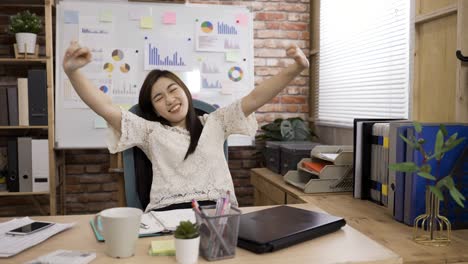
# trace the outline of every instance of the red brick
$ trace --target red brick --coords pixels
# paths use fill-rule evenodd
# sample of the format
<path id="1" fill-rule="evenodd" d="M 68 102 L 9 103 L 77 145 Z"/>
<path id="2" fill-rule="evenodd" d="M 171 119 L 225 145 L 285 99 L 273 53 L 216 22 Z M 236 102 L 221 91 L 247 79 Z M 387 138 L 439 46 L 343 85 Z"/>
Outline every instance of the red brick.
<path id="1" fill-rule="evenodd" d="M 104 192 L 102 193 L 90 193 L 86 196 L 88 196 L 88 201 L 91 202 L 103 202 L 111 200 L 115 197 L 114 196 L 112 192 Z"/>
<path id="2" fill-rule="evenodd" d="M 305 12 L 308 10 L 308 6 L 310 5 L 304 4 L 297 4 L 283 3 L 279 6 L 279 10 L 281 11 L 298 12 Z"/>
<path id="3" fill-rule="evenodd" d="M 266 62 L 267 60 L 263 58 L 255 58 L 254 61 L 254 66 L 266 66 Z"/>
<path id="4" fill-rule="evenodd" d="M 84 171 L 84 166 L 82 165 L 67 165 L 66 164 L 65 169 L 66 174 L 82 174 Z"/>
<path id="5" fill-rule="evenodd" d="M 108 201 L 104 202 L 88 203 L 88 209 L 90 213 L 96 213 L 109 208 L 117 207 L 118 205 L 118 203 L 117 202 Z"/>
<path id="6" fill-rule="evenodd" d="M 102 165 L 87 165 L 85 168 L 86 173 L 93 173 L 108 172 L 104 170 L 104 166 Z"/>
<path id="7" fill-rule="evenodd" d="M 294 113 L 298 112 L 299 108 L 299 106 L 297 105 L 282 105 L 284 106 L 284 110 L 283 111 L 287 112 Z"/>
<path id="8" fill-rule="evenodd" d="M 265 25 L 266 29 L 275 29 L 275 30 L 280 28 L 280 23 L 278 22 L 266 22 Z M 282 22 L 281 25 L 283 24 Z"/>
<path id="9" fill-rule="evenodd" d="M 303 32 L 302 31 L 301 36 L 300 38 L 304 40 L 309 40 L 310 38 L 310 33 L 308 32 Z"/>
<path id="10" fill-rule="evenodd" d="M 265 11 L 279 11 L 280 9 L 280 3 L 279 3 L 266 2 L 262 4 L 262 10 Z"/>
<path id="11" fill-rule="evenodd" d="M 236 159 L 247 159 L 252 157 L 255 153 L 255 149 L 253 149 L 249 151 L 245 151 L 235 152 L 229 153 L 229 159 L 231 162 L 231 159 L 235 160 Z"/>
<path id="12" fill-rule="evenodd" d="M 65 180 L 66 184 L 68 185 L 79 184 L 80 182 L 80 176 L 78 175 L 66 175 Z"/>
<path id="13" fill-rule="evenodd" d="M 305 23 L 281 23 L 280 28 L 282 30 L 292 30 L 303 31 L 307 29 L 308 25 Z"/>
<path id="14" fill-rule="evenodd" d="M 233 179 L 236 178 L 250 178 L 250 173 L 249 169 L 230 169 L 230 172 Z"/>
<path id="15" fill-rule="evenodd" d="M 254 24 L 253 29 L 256 30 L 266 29 L 266 25 L 264 21 L 254 21 L 253 24 L 253 26 Z"/>
<path id="16" fill-rule="evenodd" d="M 242 161 L 240 160 L 232 160 L 230 159 L 228 163 L 229 167 L 229 169 L 238 169 L 242 168 Z M 229 158 L 231 158 L 231 153 L 229 153 Z"/>
<path id="17" fill-rule="evenodd" d="M 239 188 L 235 188 L 236 197 L 237 196 L 242 196 L 249 195 L 253 195 L 254 189 L 253 187 L 237 187 Z"/>
<path id="18" fill-rule="evenodd" d="M 310 15 L 308 14 L 301 14 L 300 17 L 300 21 L 309 22 L 310 20 Z"/>
<path id="19" fill-rule="evenodd" d="M 301 112 L 306 113 L 310 112 L 309 111 L 309 106 L 307 105 L 302 105 L 301 108 Z"/>
<path id="20" fill-rule="evenodd" d="M 98 154 L 88 155 L 82 154 L 84 155 L 67 155 L 66 158 L 66 164 L 87 164 L 108 163 L 109 161 L 109 154 Z"/>
<path id="21" fill-rule="evenodd" d="M 109 174 L 101 174 L 97 175 L 85 175 L 81 177 L 80 178 L 80 183 L 102 183 L 109 182 L 113 181 L 113 176 Z"/>
<path id="22" fill-rule="evenodd" d="M 288 15 L 288 19 L 286 20 L 291 21 L 299 21 L 300 19 L 300 14 L 296 13 L 289 13 Z"/>
<path id="23" fill-rule="evenodd" d="M 284 34 L 284 38 L 293 39 L 298 39 L 300 35 L 298 32 L 292 31 L 282 31 Z"/>
<path id="24" fill-rule="evenodd" d="M 82 193 L 80 192 L 85 191 L 85 187 L 84 189 L 81 185 L 67 185 L 65 188 L 66 193 Z"/>
<path id="25" fill-rule="evenodd" d="M 254 204 L 254 199 L 253 195 L 249 195 L 247 196 L 241 196 L 237 197 L 238 202 L 240 207 L 253 206 Z"/>
<path id="26" fill-rule="evenodd" d="M 306 97 L 302 96 L 282 96 L 281 99 L 281 103 L 288 104 L 305 104 L 307 102 Z"/>
<path id="27" fill-rule="evenodd" d="M 270 57 L 268 58 L 274 57 L 278 57 L 282 58 L 286 56 L 285 50 L 283 49 L 256 49 L 254 52 L 256 57 Z"/>
<path id="28" fill-rule="evenodd" d="M 242 167 L 245 168 L 249 169 L 252 168 L 258 167 L 257 161 L 252 157 L 252 159 L 247 160 L 243 160 L 242 163 Z"/>
<path id="29" fill-rule="evenodd" d="M 273 99 L 268 102 L 269 103 L 279 103 L 280 102 L 280 98 L 278 97 L 274 97 Z"/>
<path id="30" fill-rule="evenodd" d="M 248 179 L 234 179 L 233 181 L 234 187 L 244 187 L 250 185 L 250 180 Z"/>
<path id="31" fill-rule="evenodd" d="M 101 184 L 86 184 L 87 192 L 90 193 L 94 192 L 98 192 L 102 191 Z"/>
<path id="32" fill-rule="evenodd" d="M 102 184 L 102 190 L 106 192 L 113 191 L 118 191 L 119 189 L 119 184 L 117 182 L 114 182 L 110 183 L 106 183 Z"/>
<path id="33" fill-rule="evenodd" d="M 296 95 L 300 94 L 300 88 L 296 86 L 292 86 L 294 87 L 288 87 L 287 90 L 287 94 L 292 95 Z"/>
<path id="34" fill-rule="evenodd" d="M 261 12 L 260 12 L 256 14 L 255 19 L 256 20 L 265 20 L 263 21 L 270 20 L 284 20 L 286 17 L 287 16 L 283 13 L 262 12 Z"/>

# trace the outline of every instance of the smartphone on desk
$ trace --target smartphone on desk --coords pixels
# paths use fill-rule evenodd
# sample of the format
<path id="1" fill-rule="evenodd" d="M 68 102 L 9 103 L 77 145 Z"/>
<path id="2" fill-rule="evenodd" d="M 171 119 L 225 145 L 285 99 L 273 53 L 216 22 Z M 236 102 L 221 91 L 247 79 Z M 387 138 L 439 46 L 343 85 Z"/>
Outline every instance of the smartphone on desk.
<path id="1" fill-rule="evenodd" d="M 7 235 L 19 236 L 20 235 L 28 235 L 37 232 L 53 225 L 55 223 L 43 222 L 36 221 L 31 223 L 6 232 Z"/>

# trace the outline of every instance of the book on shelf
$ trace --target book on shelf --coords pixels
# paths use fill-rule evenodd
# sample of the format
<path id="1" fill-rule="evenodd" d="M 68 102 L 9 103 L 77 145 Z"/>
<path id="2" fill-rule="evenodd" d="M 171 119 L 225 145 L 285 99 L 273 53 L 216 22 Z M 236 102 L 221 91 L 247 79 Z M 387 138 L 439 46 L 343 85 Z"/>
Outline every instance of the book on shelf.
<path id="1" fill-rule="evenodd" d="M 171 233 L 174 231 L 181 221 L 190 221 L 194 223 L 196 222 L 195 214 L 192 209 L 176 209 L 178 210 L 162 211 L 150 211 L 143 214 L 141 218 L 141 222 L 140 226 L 139 235 L 141 237 L 157 236 Z M 95 235 L 97 240 L 101 242 L 104 241 L 104 238 L 95 225 L 94 218 L 89 221 L 92 229 Z M 97 225 L 101 224 L 98 219 Z"/>

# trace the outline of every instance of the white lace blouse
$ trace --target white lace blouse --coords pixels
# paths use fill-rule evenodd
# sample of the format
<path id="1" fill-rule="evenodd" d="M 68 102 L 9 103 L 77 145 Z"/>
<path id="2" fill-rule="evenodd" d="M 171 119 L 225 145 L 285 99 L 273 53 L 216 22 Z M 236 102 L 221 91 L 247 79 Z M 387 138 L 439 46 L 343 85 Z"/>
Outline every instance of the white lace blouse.
<path id="1" fill-rule="evenodd" d="M 230 134 L 241 134 L 254 136 L 257 130 L 257 123 L 254 113 L 246 117 L 241 108 L 240 99 L 234 103 L 226 107 L 217 110 L 200 118 L 203 124 L 203 128 L 196 150 L 184 160 L 190 141 L 190 135 L 187 130 L 179 127 L 172 127 L 163 125 L 158 122 L 148 121 L 130 112 L 122 110 L 121 134 L 109 125 L 107 144 L 110 152 L 115 153 L 135 146 L 140 148 L 147 156 L 152 163 L 153 177 L 150 195 L 150 201 L 145 211 L 164 207 L 172 204 L 189 202 L 193 199 L 200 200 L 214 200 L 225 195 L 227 190 L 230 190 L 232 203 L 237 206 L 233 183 L 225 157 L 223 147 L 224 142 Z"/>

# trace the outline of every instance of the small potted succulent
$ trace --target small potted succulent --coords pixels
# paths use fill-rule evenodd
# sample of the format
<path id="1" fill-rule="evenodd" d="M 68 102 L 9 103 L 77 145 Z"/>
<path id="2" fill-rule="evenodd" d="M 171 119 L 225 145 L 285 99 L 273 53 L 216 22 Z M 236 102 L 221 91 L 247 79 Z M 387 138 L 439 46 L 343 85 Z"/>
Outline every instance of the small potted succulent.
<path id="1" fill-rule="evenodd" d="M 174 233 L 175 238 L 176 258 L 177 262 L 181 264 L 190 264 L 197 263 L 199 251 L 200 235 L 199 230 L 199 226 L 195 223 L 188 221 L 181 221 L 177 227 Z"/>
<path id="2" fill-rule="evenodd" d="M 28 10 L 26 10 L 10 17 L 9 31 L 15 34 L 17 44 L 19 53 L 35 53 L 37 34 L 41 31 L 42 27 L 42 21 L 36 14 L 32 13 Z"/>

